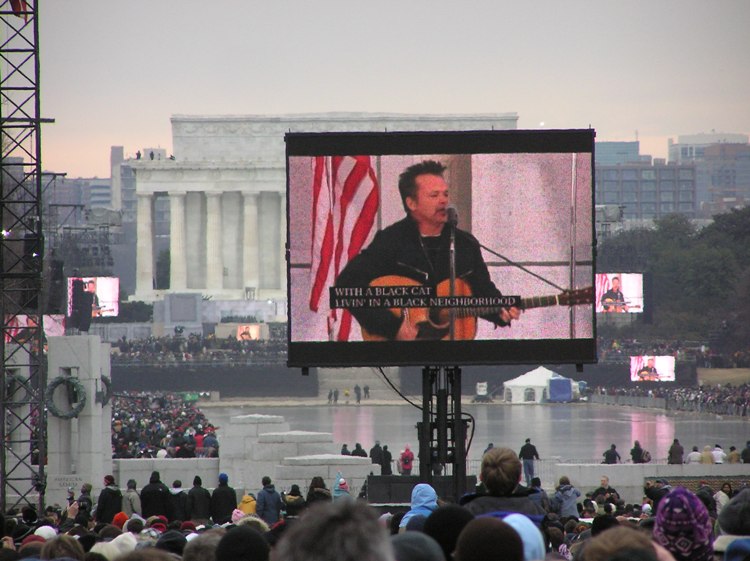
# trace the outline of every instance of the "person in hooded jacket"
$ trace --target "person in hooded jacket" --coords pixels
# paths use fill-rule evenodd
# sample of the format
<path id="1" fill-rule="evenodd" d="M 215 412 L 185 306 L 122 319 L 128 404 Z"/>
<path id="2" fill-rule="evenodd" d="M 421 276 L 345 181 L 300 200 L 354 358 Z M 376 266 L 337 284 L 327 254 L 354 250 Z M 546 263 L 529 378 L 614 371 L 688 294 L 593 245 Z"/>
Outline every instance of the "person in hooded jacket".
<path id="1" fill-rule="evenodd" d="M 288 493 L 282 493 L 282 499 L 287 518 L 296 518 L 304 509 L 306 505 L 305 500 L 301 495 L 300 487 L 296 484 L 293 484 Z"/>
<path id="2" fill-rule="evenodd" d="M 257 499 L 256 514 L 270 526 L 279 521 L 281 512 L 283 505 L 280 494 L 276 491 L 274 486 L 270 477 L 264 476 L 262 479 L 263 488 L 258 492 Z"/>
<path id="3" fill-rule="evenodd" d="M 160 480 L 160 473 L 157 471 L 153 471 L 150 477 L 148 484 L 141 489 L 141 497 L 142 517 L 147 518 L 157 515 L 161 515 L 166 516 L 168 520 L 173 520 L 173 513 L 170 489 Z"/>
<path id="4" fill-rule="evenodd" d="M 196 475 L 193 481 L 193 486 L 188 492 L 187 510 L 186 515 L 188 520 L 208 520 L 211 515 L 211 495 L 208 490 L 202 487 L 202 481 L 201 477 Z"/>
<path id="5" fill-rule="evenodd" d="M 559 480 L 559 484 L 554 496 L 554 503 L 559 505 L 559 514 L 561 518 L 570 517 L 579 518 L 577 506 L 577 498 L 581 496 L 580 491 L 571 485 L 569 478 L 563 475 Z"/>
<path id="6" fill-rule="evenodd" d="M 404 515 L 399 524 L 399 531 L 404 531 L 410 519 L 415 516 L 420 515 L 427 517 L 438 508 L 437 498 L 437 494 L 432 486 L 428 484 L 420 483 L 413 488 L 411 496 L 411 509 Z"/>
<path id="7" fill-rule="evenodd" d="M 332 502 L 332 496 L 330 490 L 327 489 L 324 479 L 319 476 L 314 476 L 311 481 L 306 498 L 306 502 L 308 506 L 313 503 L 319 502 L 328 503 Z"/>
<path id="8" fill-rule="evenodd" d="M 257 502 L 255 496 L 251 493 L 246 493 L 242 498 L 237 506 L 237 508 L 245 514 L 256 514 L 257 508 Z"/>

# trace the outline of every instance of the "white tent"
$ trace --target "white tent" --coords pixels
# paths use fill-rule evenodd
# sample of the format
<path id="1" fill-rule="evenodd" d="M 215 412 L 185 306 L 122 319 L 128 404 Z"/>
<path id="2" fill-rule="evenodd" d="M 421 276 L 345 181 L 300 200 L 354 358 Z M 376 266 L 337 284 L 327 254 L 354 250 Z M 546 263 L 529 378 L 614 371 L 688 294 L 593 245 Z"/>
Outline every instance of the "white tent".
<path id="1" fill-rule="evenodd" d="M 548 401 L 548 382 L 550 378 L 559 377 L 559 374 L 541 366 L 518 377 L 504 383 L 504 398 L 506 402 L 515 403 L 542 403 Z"/>

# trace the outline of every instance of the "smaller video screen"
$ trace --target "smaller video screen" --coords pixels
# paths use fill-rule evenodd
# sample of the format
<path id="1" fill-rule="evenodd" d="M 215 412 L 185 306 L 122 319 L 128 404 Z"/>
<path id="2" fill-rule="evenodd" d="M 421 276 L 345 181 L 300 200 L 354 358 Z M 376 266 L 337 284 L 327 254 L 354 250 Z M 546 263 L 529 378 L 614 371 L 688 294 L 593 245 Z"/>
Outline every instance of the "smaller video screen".
<path id="1" fill-rule="evenodd" d="M 596 313 L 643 313 L 644 309 L 643 273 L 597 273 L 595 277 L 596 287 Z"/>
<path id="2" fill-rule="evenodd" d="M 630 357 L 630 378 L 632 382 L 671 382 L 675 381 L 675 358 L 670 356 L 638 355 Z"/>
<path id="3" fill-rule="evenodd" d="M 258 324 L 242 324 L 237 327 L 236 339 L 239 341 L 253 341 L 261 339 L 261 326 Z"/>
<path id="4" fill-rule="evenodd" d="M 67 317 L 88 315 L 90 309 L 90 318 L 107 317 L 116 317 L 119 313 L 119 277 L 69 277 L 67 285 Z"/>
<path id="5" fill-rule="evenodd" d="M 37 327 L 38 325 L 34 318 L 38 316 L 22 315 L 18 315 L 11 318 L 6 319 L 5 343 L 16 343 L 25 342 L 31 334 L 30 329 Z M 56 314 L 50 315 L 43 315 L 43 328 L 45 337 L 58 336 L 63 336 L 65 333 L 65 316 Z"/>

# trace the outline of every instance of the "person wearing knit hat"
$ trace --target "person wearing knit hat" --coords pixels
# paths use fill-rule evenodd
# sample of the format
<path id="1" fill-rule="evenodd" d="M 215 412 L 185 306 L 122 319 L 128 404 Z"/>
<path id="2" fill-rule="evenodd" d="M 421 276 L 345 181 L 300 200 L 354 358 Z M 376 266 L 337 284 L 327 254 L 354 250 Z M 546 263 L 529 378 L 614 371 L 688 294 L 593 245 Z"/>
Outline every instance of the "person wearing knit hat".
<path id="1" fill-rule="evenodd" d="M 42 543 L 42 544 L 46 542 L 47 540 L 43 537 L 40 535 L 34 534 L 32 534 L 27 536 L 21 540 L 21 544 L 22 546 L 33 542 Z"/>
<path id="2" fill-rule="evenodd" d="M 187 541 L 184 535 L 180 532 L 176 530 L 168 530 L 159 537 L 155 545 L 156 548 L 181 556 Z"/>
<path id="3" fill-rule="evenodd" d="M 654 540 L 671 552 L 676 561 L 712 561 L 713 557 L 712 536 L 712 526 L 710 516 L 705 506 L 695 494 L 683 487 L 676 487 L 660 501 L 657 511 L 653 532 Z"/>
<path id="4" fill-rule="evenodd" d="M 214 523 L 220 525 L 231 521 L 232 514 L 238 503 L 236 492 L 233 488 L 228 485 L 228 475 L 225 473 L 220 473 L 219 478 L 219 485 L 213 490 L 210 503 L 211 517 Z"/>
<path id="5" fill-rule="evenodd" d="M 189 519 L 194 520 L 209 520 L 211 513 L 210 505 L 211 501 L 211 495 L 209 491 L 202 487 L 202 480 L 200 476 L 196 475 L 193 481 L 193 486 L 188 492 L 188 501 L 187 514 Z"/>
<path id="6" fill-rule="evenodd" d="M 731 543 L 738 539 L 750 537 L 750 488 L 746 488 L 733 497 L 721 511 L 718 517 L 718 525 L 722 535 L 718 536 L 714 543 L 714 549 L 717 551 L 725 551 Z"/>
<path id="7" fill-rule="evenodd" d="M 104 487 L 100 493 L 96 502 L 95 517 L 96 521 L 111 524 L 116 514 L 122 510 L 122 493 L 115 483 L 115 479 L 113 475 L 106 475 L 104 478 Z"/>
<path id="8" fill-rule="evenodd" d="M 404 534 L 398 534 L 391 537 L 391 541 L 397 561 L 445 561 L 442 550 L 435 540 L 429 536 L 420 532 L 408 532 Z"/>
<path id="9" fill-rule="evenodd" d="M 181 523 L 180 527 L 180 531 L 186 534 L 187 533 L 191 533 L 196 531 L 196 526 L 194 522 L 190 521 L 185 521 Z"/>
<path id="10" fill-rule="evenodd" d="M 540 530 L 537 527 L 528 517 L 522 514 L 511 514 L 503 519 L 504 522 L 512 527 L 518 534 L 523 542 L 524 558 L 525 561 L 535 561 L 544 559 L 545 555 L 545 541 Z"/>
<path id="11" fill-rule="evenodd" d="M 96 553 L 100 554 L 109 560 L 113 560 L 121 555 L 120 550 L 111 542 L 98 542 L 93 545 L 89 551 L 92 553 Z"/>
<path id="12" fill-rule="evenodd" d="M 459 536 L 463 529 L 474 517 L 467 509 L 455 504 L 450 504 L 437 508 L 427 519 L 423 531 L 437 541 L 443 551 L 445 559 L 451 559 Z"/>
<path id="13" fill-rule="evenodd" d="M 336 502 L 353 500 L 349 491 L 349 486 L 347 482 L 343 477 L 342 472 L 337 472 L 336 478 L 336 482 L 333 491 L 333 501 Z"/>
<path id="14" fill-rule="evenodd" d="M 454 556 L 454 561 L 484 561 L 501 558 L 505 561 L 522 561 L 524 557 L 524 547 L 520 536 L 510 525 L 503 521 L 492 517 L 475 518 L 465 526 L 458 539 Z"/>
<path id="15" fill-rule="evenodd" d="M 215 551 L 216 561 L 268 561 L 270 549 L 269 546 L 261 534 L 255 530 L 247 526 L 238 526 L 230 530 L 222 537 L 217 546 Z"/>
<path id="16" fill-rule="evenodd" d="M 124 525 L 129 519 L 128 515 L 125 512 L 121 511 L 114 516 L 112 523 L 115 526 L 122 529 Z"/>
<path id="17" fill-rule="evenodd" d="M 34 531 L 34 535 L 40 536 L 46 541 L 50 540 L 56 537 L 58 534 L 56 530 L 50 526 L 41 526 Z"/>
<path id="18" fill-rule="evenodd" d="M 724 557 L 724 561 L 745 561 L 750 558 L 750 538 L 740 538 L 733 541 L 727 548 Z"/>
<path id="19" fill-rule="evenodd" d="M 231 521 L 233 524 L 237 524 L 237 522 L 243 518 L 246 514 L 246 513 L 239 509 L 235 509 L 232 513 L 231 517 Z"/>
<path id="20" fill-rule="evenodd" d="M 116 546 L 119 552 L 119 556 L 128 553 L 136 548 L 137 541 L 134 535 L 128 532 L 125 532 L 119 536 L 115 537 L 110 543 Z"/>

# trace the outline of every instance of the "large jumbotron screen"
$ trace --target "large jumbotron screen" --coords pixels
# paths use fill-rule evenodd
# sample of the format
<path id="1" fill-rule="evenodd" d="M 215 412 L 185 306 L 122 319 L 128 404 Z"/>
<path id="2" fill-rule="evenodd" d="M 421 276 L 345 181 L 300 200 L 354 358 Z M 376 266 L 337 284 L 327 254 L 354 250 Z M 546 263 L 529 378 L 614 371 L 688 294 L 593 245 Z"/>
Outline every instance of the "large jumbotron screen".
<path id="1" fill-rule="evenodd" d="M 545 363 L 588 363 L 596 361 L 594 310 L 593 199 L 594 130 L 564 130 L 556 131 L 491 131 L 426 133 L 295 133 L 286 135 L 288 216 L 289 366 L 437 365 Z"/>

